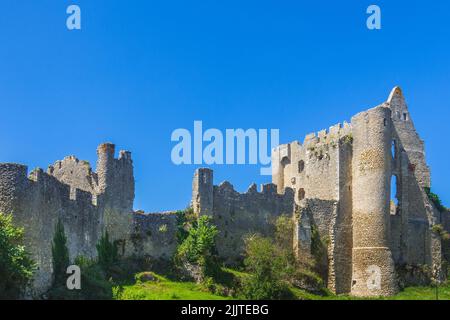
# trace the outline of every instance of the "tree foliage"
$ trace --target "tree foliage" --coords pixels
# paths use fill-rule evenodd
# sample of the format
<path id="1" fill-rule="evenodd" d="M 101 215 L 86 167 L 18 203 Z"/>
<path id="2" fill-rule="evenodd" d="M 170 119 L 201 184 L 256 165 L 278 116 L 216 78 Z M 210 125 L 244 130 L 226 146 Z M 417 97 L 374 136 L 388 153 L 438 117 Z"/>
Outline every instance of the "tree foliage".
<path id="1" fill-rule="evenodd" d="M 54 277 L 54 285 L 64 285 L 66 280 L 66 272 L 67 268 L 70 264 L 69 257 L 69 253 L 67 245 L 67 239 L 65 233 L 64 227 L 60 219 L 58 221 L 55 228 L 55 232 L 53 237 L 52 248 L 52 258 Z"/>
<path id="2" fill-rule="evenodd" d="M 110 241 L 108 231 L 105 231 L 101 238 L 96 246 L 98 255 L 98 262 L 101 267 L 106 271 L 110 269 L 112 265 L 118 261 L 118 249 L 116 244 Z"/>
<path id="3" fill-rule="evenodd" d="M 211 219 L 207 216 L 203 216 L 194 222 L 189 230 L 187 235 L 182 243 L 178 247 L 175 259 L 176 264 L 181 264 L 184 262 L 199 266 L 201 269 L 203 276 L 214 276 L 218 268 L 217 258 L 215 252 L 215 240 L 218 233 L 217 227 L 211 223 Z"/>
<path id="4" fill-rule="evenodd" d="M 15 227 L 12 222 L 12 216 L 0 213 L 0 299 L 15 299 L 20 297 L 27 285 L 31 280 L 35 269 L 35 265 L 22 243 L 23 243 L 23 229 Z"/>

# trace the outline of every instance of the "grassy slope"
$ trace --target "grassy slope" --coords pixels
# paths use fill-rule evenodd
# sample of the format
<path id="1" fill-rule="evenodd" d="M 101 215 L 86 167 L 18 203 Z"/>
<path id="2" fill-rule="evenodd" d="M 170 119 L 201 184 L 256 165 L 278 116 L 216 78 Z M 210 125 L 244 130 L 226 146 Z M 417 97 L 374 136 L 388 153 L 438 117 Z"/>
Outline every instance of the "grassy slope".
<path id="1" fill-rule="evenodd" d="M 157 281 L 151 281 L 126 285 L 124 286 L 119 299 L 128 300 L 219 300 L 232 299 L 229 297 L 224 297 L 207 292 L 198 284 L 191 282 L 180 282 L 172 281 L 163 276 L 157 275 Z M 397 296 L 386 298 L 381 297 L 375 299 L 400 300 L 434 300 L 436 297 L 434 288 L 428 287 L 410 287 L 401 292 Z M 360 300 L 360 298 L 351 297 L 346 295 L 338 295 L 318 296 L 296 288 L 291 288 L 292 293 L 300 300 Z M 450 300 L 450 282 L 439 287 L 439 299 L 444 300 Z M 245 273 L 240 272 L 226 268 L 226 271 L 238 277 L 246 277 Z"/>
<path id="2" fill-rule="evenodd" d="M 218 300 L 231 299 L 229 298 L 212 294 L 203 290 L 200 285 L 192 282 L 178 282 L 172 281 L 162 276 L 158 275 L 157 277 L 157 281 L 150 281 L 122 286 L 123 290 L 120 295 L 120 300 Z"/>

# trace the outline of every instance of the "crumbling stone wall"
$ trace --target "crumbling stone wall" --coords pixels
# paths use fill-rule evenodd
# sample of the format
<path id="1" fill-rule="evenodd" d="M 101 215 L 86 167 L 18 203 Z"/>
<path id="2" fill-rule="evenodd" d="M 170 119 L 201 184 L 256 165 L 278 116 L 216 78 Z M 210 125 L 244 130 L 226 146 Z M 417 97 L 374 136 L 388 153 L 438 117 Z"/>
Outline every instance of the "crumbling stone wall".
<path id="1" fill-rule="evenodd" d="M 329 288 L 336 293 L 349 292 L 351 280 L 351 260 L 352 236 L 351 208 L 352 194 L 351 188 L 352 140 L 351 126 L 345 121 L 343 125 L 338 124 L 317 133 L 308 134 L 301 145 L 298 141 L 277 147 L 272 154 L 273 174 L 273 181 L 278 187 L 280 193 L 287 187 L 294 189 L 296 203 L 299 207 L 299 211 L 308 216 L 307 224 L 317 227 L 321 238 L 324 243 L 328 243 L 328 274 L 324 276 Z M 297 221 L 297 227 L 300 231 L 305 228 L 302 221 Z M 304 244 L 293 243 L 295 248 L 305 248 Z M 303 250 L 301 254 L 309 254 Z M 302 242 L 311 240 L 303 239 Z"/>
<path id="2" fill-rule="evenodd" d="M 328 245 L 328 288 L 337 293 L 350 293 L 354 284 L 353 295 L 393 294 L 396 290 L 392 259 L 396 265 L 428 266 L 435 270 L 440 270 L 442 257 L 441 241 L 431 230 L 434 224 L 446 223 L 435 207 L 429 200 L 423 188 L 430 187 L 430 172 L 425 160 L 424 143 L 417 134 L 400 88 L 395 87 L 384 104 L 354 116 L 351 124 L 335 125 L 326 130 L 307 135 L 302 144 L 298 141 L 277 147 L 272 154 L 273 181 L 281 194 L 286 187 L 294 189 L 296 203 L 304 219 L 298 219 L 294 236 L 297 254 L 310 254 L 305 251 L 311 241 L 307 237 L 312 227 L 317 227 L 321 237 Z M 371 259 L 380 261 L 383 282 L 380 290 L 365 290 L 367 280 L 363 270 Z M 397 203 L 390 201 L 391 179 L 394 175 L 397 179 Z M 358 253 L 373 247 L 381 247 L 380 252 L 363 255 Z M 381 113 L 375 121 L 376 113 Z"/>
<path id="3" fill-rule="evenodd" d="M 196 216 L 207 215 L 212 217 L 214 223 L 218 228 L 219 232 L 216 243 L 219 256 L 223 258 L 227 264 L 235 264 L 241 262 L 244 248 L 244 240 L 246 236 L 257 233 L 266 236 L 274 236 L 274 221 L 281 215 L 293 216 L 294 208 L 294 195 L 292 189 L 285 189 L 284 194 L 278 194 L 275 185 L 271 184 L 263 185 L 259 193 L 255 184 L 251 185 L 246 193 L 238 193 L 229 182 L 224 182 L 217 186 L 213 185 L 213 172 L 209 169 L 198 169 L 194 176 L 194 186 L 192 203 Z"/>
<path id="4" fill-rule="evenodd" d="M 101 233 L 102 213 L 97 206 L 92 204 L 92 194 L 76 189 L 71 193 L 70 186 L 61 183 L 54 177 L 38 169 L 34 171 L 27 177 L 27 167 L 15 164 L 0 164 L 0 198 L 0 211 L 7 214 L 13 214 L 14 223 L 25 228 L 25 243 L 33 258 L 39 266 L 35 276 L 34 288 L 38 293 L 47 289 L 52 280 L 52 264 L 51 245 L 56 224 L 59 218 L 64 223 L 68 244 L 69 254 L 72 261 L 79 255 L 90 257 L 96 256 L 95 247 Z"/>
<path id="5" fill-rule="evenodd" d="M 170 260 L 175 252 L 177 245 L 177 240 L 176 236 L 177 228 L 177 217 L 175 212 L 169 212 L 165 213 L 154 213 L 146 214 L 134 213 L 133 232 L 131 238 L 133 245 L 133 252 L 135 256 L 144 258 Z"/>
<path id="6" fill-rule="evenodd" d="M 269 236 L 273 235 L 273 223 L 280 215 L 288 215 L 294 220 L 293 249 L 298 257 L 311 254 L 312 230 L 317 230 L 321 241 L 327 245 L 326 270 L 325 276 L 329 288 L 336 293 L 351 293 L 355 295 L 390 295 L 397 291 L 395 266 L 427 266 L 442 277 L 442 246 L 440 237 L 432 231 L 434 225 L 441 224 L 450 232 L 449 212 L 440 213 L 424 191 L 431 186 L 430 171 L 425 160 L 424 144 L 415 129 L 401 89 L 396 87 L 392 91 L 387 101 L 377 107 L 360 113 L 353 117 L 351 123 L 338 124 L 320 132 L 307 135 L 302 144 L 297 141 L 277 147 L 272 154 L 273 184 L 264 185 L 260 192 L 253 184 L 246 193 L 238 193 L 228 181 L 214 186 L 212 170 L 200 169 L 195 172 L 192 187 L 192 205 L 196 215 L 210 215 L 219 230 L 217 245 L 219 254 L 228 264 L 238 263 L 242 257 L 245 236 L 254 232 Z M 71 260 L 78 255 L 96 257 L 95 246 L 104 231 L 108 230 L 123 256 L 134 256 L 168 260 L 176 250 L 176 215 L 172 213 L 142 215 L 133 211 L 134 191 L 133 165 L 130 152 L 120 151 L 116 160 L 114 144 L 106 143 L 98 147 L 96 173 L 88 163 L 71 156 L 55 163 L 44 173 L 40 168 L 29 173 L 27 167 L 16 164 L 0 164 L 0 212 L 13 215 L 15 224 L 25 227 L 25 242 L 39 266 L 34 283 L 35 292 L 40 293 L 49 287 L 52 278 L 51 245 L 56 221 L 61 220 L 65 226 Z M 392 176 L 397 178 L 396 201 L 390 201 Z M 372 282 L 374 266 L 380 269 L 381 279 L 379 286 Z"/>
<path id="7" fill-rule="evenodd" d="M 79 255 L 94 259 L 97 254 L 96 245 L 106 229 L 118 246 L 120 255 L 124 256 L 153 257 L 157 259 L 169 259 L 175 249 L 176 216 L 169 214 L 141 215 L 133 213 L 134 187 L 133 167 L 130 152 L 120 151 L 118 160 L 114 157 L 115 149 L 114 145 L 108 143 L 99 146 L 98 153 L 97 172 L 93 172 L 88 162 L 81 161 L 71 156 L 50 166 L 46 172 L 38 168 L 28 175 L 28 167 L 17 164 L 0 164 L 0 212 L 13 215 L 14 223 L 25 229 L 25 243 L 38 267 L 34 279 L 32 294 L 38 296 L 49 288 L 52 282 L 53 273 L 51 248 L 56 224 L 59 219 L 64 225 L 71 262 Z"/>

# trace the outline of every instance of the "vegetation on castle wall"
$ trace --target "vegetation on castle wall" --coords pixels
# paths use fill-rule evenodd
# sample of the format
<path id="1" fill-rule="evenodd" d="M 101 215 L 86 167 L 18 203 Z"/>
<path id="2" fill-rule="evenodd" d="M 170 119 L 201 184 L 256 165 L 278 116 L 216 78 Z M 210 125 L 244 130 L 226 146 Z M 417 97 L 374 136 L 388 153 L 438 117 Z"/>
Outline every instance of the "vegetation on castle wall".
<path id="1" fill-rule="evenodd" d="M 311 225 L 311 252 L 314 259 L 313 263 L 313 267 L 314 271 L 318 273 L 322 279 L 326 280 L 328 275 L 328 242 L 329 242 L 328 238 L 322 237 L 320 236 L 318 227 L 315 225 Z"/>
<path id="2" fill-rule="evenodd" d="M 188 207 L 187 209 L 179 211 L 176 212 L 177 222 L 177 230 L 176 235 L 177 239 L 177 243 L 180 244 L 187 238 L 189 234 L 189 230 L 196 218 L 192 207 Z"/>
<path id="3" fill-rule="evenodd" d="M 281 299 L 289 295 L 287 284 L 284 280 L 286 271 L 288 272 L 286 257 L 282 252 L 278 251 L 278 248 L 270 238 L 266 238 L 259 235 L 250 235 L 245 241 L 245 253 L 246 257 L 244 261 L 245 266 L 250 275 L 243 283 L 242 292 L 243 297 L 247 299 L 256 300 Z"/>
<path id="4" fill-rule="evenodd" d="M 24 290 L 31 280 L 35 269 L 35 264 L 22 244 L 23 240 L 23 229 L 15 227 L 12 222 L 12 216 L 0 213 L 0 299 L 16 299 L 20 297 Z"/>
<path id="5" fill-rule="evenodd" d="M 55 229 L 52 245 L 52 250 L 53 275 L 54 277 L 53 286 L 65 285 L 66 281 L 66 272 L 67 268 L 70 264 L 69 257 L 69 252 L 67 246 L 67 240 L 62 222 L 58 219 Z"/>
<path id="6" fill-rule="evenodd" d="M 293 293 L 291 288 L 305 289 L 309 291 L 321 294 L 325 294 L 324 282 L 313 270 L 314 262 L 307 257 L 299 261 L 295 256 L 292 249 L 292 237 L 294 225 L 292 219 L 287 216 L 280 216 L 275 223 L 275 235 L 273 239 L 268 237 L 263 237 L 259 235 L 252 235 L 248 236 L 245 242 L 245 253 L 246 257 L 244 261 L 246 270 L 250 275 L 242 282 L 242 296 L 247 299 L 274 299 L 293 298 Z"/>
<path id="7" fill-rule="evenodd" d="M 109 235 L 107 230 L 106 230 L 99 241 L 100 242 L 96 245 L 98 256 L 98 263 L 103 269 L 107 273 L 109 273 L 110 269 L 118 260 L 118 250 L 117 245 L 109 240 Z"/>
<path id="8" fill-rule="evenodd" d="M 447 209 L 443 204 L 441 200 L 437 194 L 433 193 L 429 187 L 425 187 L 424 189 L 427 195 L 430 200 L 436 207 L 440 212 L 444 212 L 448 210 Z"/>
<path id="9" fill-rule="evenodd" d="M 106 230 L 96 246 L 98 259 L 89 259 L 82 256 L 78 256 L 73 263 L 79 267 L 81 271 L 81 290 L 68 290 L 66 283 L 68 275 L 66 273 L 67 268 L 70 264 L 67 240 L 62 223 L 59 221 L 56 226 L 52 247 L 53 263 L 55 272 L 53 285 L 47 293 L 48 299 L 63 300 L 87 300 L 94 299 L 98 300 L 111 299 L 113 296 L 112 290 L 114 283 L 114 278 L 121 278 L 126 272 L 127 265 L 122 268 L 119 264 L 117 246 L 109 239 L 109 235 Z"/>
<path id="10" fill-rule="evenodd" d="M 174 259 L 175 264 L 181 268 L 187 268 L 198 269 L 198 275 L 193 277 L 200 281 L 208 277 L 215 277 L 219 271 L 220 268 L 215 248 L 215 242 L 218 231 L 216 226 L 211 223 L 210 217 L 206 216 L 202 216 L 196 221 L 194 221 L 188 230 L 184 240 L 178 246 Z"/>

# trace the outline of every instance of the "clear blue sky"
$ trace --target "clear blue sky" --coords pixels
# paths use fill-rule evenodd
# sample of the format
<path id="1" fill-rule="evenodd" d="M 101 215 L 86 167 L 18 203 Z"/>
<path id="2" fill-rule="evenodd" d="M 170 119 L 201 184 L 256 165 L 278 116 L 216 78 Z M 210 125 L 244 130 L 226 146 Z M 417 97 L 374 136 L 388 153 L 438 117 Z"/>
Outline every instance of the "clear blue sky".
<path id="1" fill-rule="evenodd" d="M 170 159 L 172 131 L 177 128 L 192 128 L 194 120 L 202 120 L 206 128 L 279 128 L 282 143 L 303 139 L 304 135 L 350 118 L 354 114 L 384 101 L 393 86 L 400 85 L 403 89 L 417 129 L 426 143 L 427 158 L 431 167 L 433 189 L 450 206 L 449 134 L 450 108 L 450 1 L 233 1 L 174 1 L 2 0 L 0 6 L 0 162 L 19 162 L 34 167 L 43 167 L 72 153 L 95 164 L 97 144 L 106 141 L 114 142 L 121 149 L 131 149 L 135 161 L 136 191 L 135 209 L 154 211 L 184 208 L 190 200 L 191 179 L 195 166 L 174 166 Z M 259 166 L 216 166 L 215 183 L 228 179 L 242 192 L 254 181 L 258 183 L 268 182 L 269 178 L 259 176 Z M 68 31 L 65 25 L 66 9 L 69 4 L 78 4 L 82 11 L 82 31 Z M 369 31 L 366 27 L 366 8 L 374 2 L 382 8 L 382 31 Z"/>

